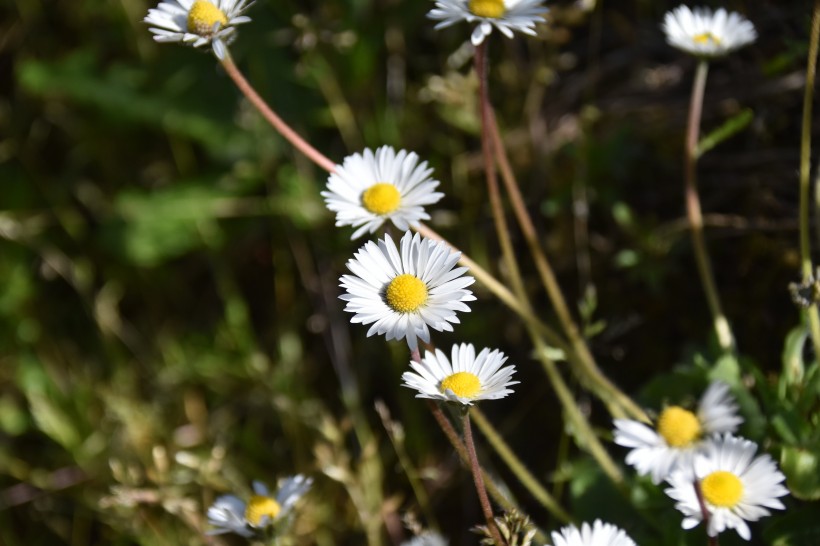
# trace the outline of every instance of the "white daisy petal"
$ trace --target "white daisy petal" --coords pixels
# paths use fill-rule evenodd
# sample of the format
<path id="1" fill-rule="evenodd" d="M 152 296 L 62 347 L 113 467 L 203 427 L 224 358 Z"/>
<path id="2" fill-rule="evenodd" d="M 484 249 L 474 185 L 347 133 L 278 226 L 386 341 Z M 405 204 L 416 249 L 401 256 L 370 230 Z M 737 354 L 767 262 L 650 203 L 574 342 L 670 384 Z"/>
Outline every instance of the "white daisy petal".
<path id="1" fill-rule="evenodd" d="M 410 361 L 412 372 L 405 372 L 402 376 L 403 386 L 415 389 L 419 392 L 415 397 L 448 401 L 468 405 L 481 400 L 497 399 L 505 397 L 513 392 L 509 387 L 520 382 L 510 380 L 515 370 L 514 366 L 502 366 L 506 360 L 506 356 L 498 350 L 483 349 L 477 356 L 473 344 L 460 344 L 452 347 L 450 360 L 439 348 L 433 352 L 427 351 L 421 362 Z"/>
<path id="2" fill-rule="evenodd" d="M 251 22 L 250 18 L 241 14 L 254 2 L 244 0 L 238 1 L 232 0 L 162 0 L 156 8 L 149 9 L 148 14 L 143 21 L 152 26 L 148 30 L 153 33 L 156 42 L 178 42 L 200 47 L 211 43 L 214 54 L 221 60 L 227 56 L 227 45 L 234 40 L 236 33 L 235 25 Z"/>
<path id="3" fill-rule="evenodd" d="M 309 489 L 313 480 L 302 475 L 297 475 L 282 480 L 278 490 L 273 496 L 265 484 L 259 481 L 253 481 L 253 487 L 254 495 L 246 502 L 233 495 L 220 496 L 207 511 L 207 517 L 209 524 L 215 528 L 207 531 L 208 536 L 232 532 L 245 537 L 252 537 L 258 534 L 259 530 L 278 521 L 289 513 L 295 504 Z"/>
<path id="4" fill-rule="evenodd" d="M 591 527 L 588 522 L 583 523 L 580 529 L 574 525 L 565 526 L 558 532 L 551 532 L 553 546 L 635 546 L 635 542 L 622 530 L 611 524 L 602 522 L 601 520 L 595 520 Z"/>
<path id="5" fill-rule="evenodd" d="M 692 10 L 686 6 L 680 6 L 666 13 L 662 26 L 668 43 L 674 47 L 695 56 L 708 58 L 723 56 L 756 40 L 757 34 L 752 23 L 737 13 L 728 13 L 722 7 L 713 13 L 709 8 L 696 8 Z"/>
<path id="6" fill-rule="evenodd" d="M 670 473 L 681 469 L 691 474 L 696 460 L 695 455 L 705 449 L 711 436 L 722 433 L 734 432 L 743 420 L 737 413 L 738 407 L 731 395 L 729 388 L 725 383 L 713 382 L 704 393 L 695 412 L 690 411 L 678 406 L 669 406 L 662 411 L 657 421 L 655 429 L 637 421 L 622 419 L 615 420 L 614 442 L 617 444 L 631 449 L 626 458 L 627 464 L 634 466 L 639 474 L 651 476 L 653 482 L 657 484 L 666 479 Z"/>
<path id="7" fill-rule="evenodd" d="M 753 522 L 770 514 L 768 508 L 784 509 L 784 505 L 777 498 L 789 493 L 781 484 L 786 477 L 778 470 L 773 460 L 766 453 L 755 457 L 757 446 L 754 442 L 725 433 L 708 442 L 703 452 L 697 454 L 694 466 L 694 475 L 678 470 L 667 479 L 671 487 L 665 492 L 676 501 L 675 507 L 684 514 L 683 529 L 691 529 L 703 520 L 703 514 L 694 486 L 696 479 L 709 517 L 708 534 L 713 537 L 728 529 L 734 529 L 744 540 L 750 540 L 751 532 L 746 522 Z"/>
<path id="8" fill-rule="evenodd" d="M 514 30 L 531 35 L 535 35 L 534 24 L 545 21 L 543 15 L 548 10 L 541 4 L 542 0 L 436 0 L 435 7 L 427 13 L 427 18 L 439 21 L 434 28 L 439 29 L 448 27 L 460 22 L 477 23 L 471 34 L 471 41 L 474 46 L 479 46 L 491 32 L 494 27 L 508 38 L 512 38 Z"/>
<path id="9" fill-rule="evenodd" d="M 461 276 L 467 268 L 453 268 L 461 253 L 453 253 L 446 243 L 425 239 L 408 231 L 402 237 L 399 250 L 388 234 L 382 241 L 365 243 L 346 265 L 352 274 L 340 277 L 340 284 L 347 292 L 339 297 L 347 303 L 344 310 L 355 313 L 350 322 L 370 325 L 367 335 L 384 334 L 388 340 L 405 338 L 411 350 L 417 349 L 419 339 L 429 343 L 429 326 L 438 331 L 452 331 L 452 324 L 458 324 L 457 311 L 470 312 L 465 302 L 476 300 L 471 291 L 465 288 L 475 281 L 469 276 L 453 278 L 454 270 Z"/>
<path id="10" fill-rule="evenodd" d="M 401 231 L 417 226 L 419 222 L 430 218 L 423 206 L 436 204 L 444 195 L 433 190 L 440 184 L 437 180 L 430 178 L 432 172 L 425 161 L 419 162 L 419 157 L 414 153 L 403 150 L 396 152 L 391 146 L 382 146 L 374 152 L 368 149 L 345 158 L 342 164 L 337 166 L 328 178 L 327 189 L 321 193 L 328 209 L 336 213 L 336 226 L 350 225 L 357 228 L 351 238 L 355 239 L 367 233 L 373 233 L 389 220 Z"/>

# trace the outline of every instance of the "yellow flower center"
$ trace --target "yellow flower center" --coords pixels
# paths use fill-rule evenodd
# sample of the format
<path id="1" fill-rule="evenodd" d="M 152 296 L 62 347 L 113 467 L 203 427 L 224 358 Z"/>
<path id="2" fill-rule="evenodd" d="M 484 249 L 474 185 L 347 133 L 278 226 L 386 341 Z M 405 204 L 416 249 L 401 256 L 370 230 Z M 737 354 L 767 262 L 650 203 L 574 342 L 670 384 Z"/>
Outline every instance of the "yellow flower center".
<path id="1" fill-rule="evenodd" d="M 399 191 L 393 184 L 387 183 L 377 183 L 372 186 L 363 192 L 361 199 L 363 206 L 370 212 L 379 215 L 384 215 L 393 212 L 399 207 L 401 196 Z"/>
<path id="2" fill-rule="evenodd" d="M 403 274 L 394 278 L 387 287 L 386 292 L 386 302 L 390 308 L 400 313 L 411 313 L 416 311 L 426 303 L 428 296 L 427 288 L 424 282 L 420 279 L 411 274 Z"/>
<path id="3" fill-rule="evenodd" d="M 245 518 L 252 526 L 258 526 L 264 516 L 268 516 L 270 519 L 274 519 L 280 511 L 280 506 L 273 498 L 259 495 L 252 495 L 248 501 L 245 514 Z"/>
<path id="4" fill-rule="evenodd" d="M 464 398 L 469 398 L 479 393 L 481 386 L 479 378 L 475 375 L 469 372 L 458 372 L 449 376 L 442 381 L 440 387 L 441 392 L 446 392 L 448 389 L 452 391 L 458 396 Z"/>
<path id="5" fill-rule="evenodd" d="M 657 431 L 664 439 L 668 445 L 675 447 L 684 447 L 690 444 L 699 438 L 701 433 L 701 426 L 699 421 L 695 414 L 678 406 L 670 406 L 663 410 L 657 422 Z"/>
<path id="6" fill-rule="evenodd" d="M 720 45 L 721 41 L 719 38 L 710 32 L 706 32 L 694 36 L 693 39 L 694 42 L 699 45 L 708 45 L 706 44 Z"/>
<path id="7" fill-rule="evenodd" d="M 715 471 L 704 478 L 701 483 L 701 489 L 704 499 L 714 506 L 721 507 L 734 507 L 740 500 L 743 494 L 743 485 L 739 478 L 731 472 L 723 471 Z"/>
<path id="8" fill-rule="evenodd" d="M 506 11 L 504 0 L 469 0 L 468 4 L 468 8 L 471 13 L 479 17 L 497 19 L 502 17 Z"/>
<path id="9" fill-rule="evenodd" d="M 204 36 L 209 36 L 213 31 L 214 25 L 219 22 L 221 27 L 227 25 L 228 20 L 224 13 L 215 5 L 207 0 L 196 0 L 189 11 L 187 21 L 187 27 L 189 32 Z"/>

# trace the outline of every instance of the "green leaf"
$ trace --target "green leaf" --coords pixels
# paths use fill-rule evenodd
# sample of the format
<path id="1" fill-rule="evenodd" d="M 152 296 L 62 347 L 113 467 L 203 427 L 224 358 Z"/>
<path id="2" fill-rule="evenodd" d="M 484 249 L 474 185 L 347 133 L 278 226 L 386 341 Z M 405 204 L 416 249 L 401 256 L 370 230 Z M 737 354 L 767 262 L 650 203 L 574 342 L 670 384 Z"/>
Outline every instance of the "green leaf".
<path id="1" fill-rule="evenodd" d="M 699 141 L 696 151 L 696 157 L 700 157 L 703 154 L 742 130 L 752 122 L 755 113 L 750 109 L 745 109 L 728 120 L 722 125 L 708 134 Z"/>
<path id="2" fill-rule="evenodd" d="M 100 70 L 89 55 L 80 53 L 54 63 L 31 60 L 22 61 L 19 65 L 18 78 L 23 88 L 36 95 L 47 96 L 55 95 L 65 97 L 77 103 L 92 106 L 114 119 L 161 127 L 172 133 L 185 136 L 201 143 L 214 153 L 229 156 L 246 155 L 255 148 L 252 136 L 230 124 L 213 121 L 213 111 L 196 111 L 189 98 L 182 96 L 160 98 L 143 93 L 133 78 L 123 77 L 123 69 L 111 69 L 104 77 L 99 75 Z"/>
<path id="3" fill-rule="evenodd" d="M 116 198 L 115 207 L 118 217 L 104 232 L 103 239 L 105 243 L 132 263 L 140 266 L 151 267 L 213 241 L 214 236 L 218 237 L 219 231 L 215 219 L 219 214 L 219 204 L 229 197 L 224 191 L 213 187 L 213 180 L 180 183 L 158 191 L 150 192 L 132 190 L 122 193 Z"/>
<path id="4" fill-rule="evenodd" d="M 780 390 L 780 395 L 781 399 L 785 398 L 786 390 L 787 385 L 801 385 L 805 374 L 805 369 L 803 355 L 804 346 L 808 336 L 808 332 L 806 328 L 802 326 L 797 326 L 790 331 L 786 338 L 782 355 L 783 373 L 781 377 Z"/>
<path id="5" fill-rule="evenodd" d="M 820 500 L 820 441 L 814 445 L 808 447 L 784 446 L 781 452 L 780 466 L 787 479 L 787 484 L 791 492 L 795 497 L 805 500 Z"/>

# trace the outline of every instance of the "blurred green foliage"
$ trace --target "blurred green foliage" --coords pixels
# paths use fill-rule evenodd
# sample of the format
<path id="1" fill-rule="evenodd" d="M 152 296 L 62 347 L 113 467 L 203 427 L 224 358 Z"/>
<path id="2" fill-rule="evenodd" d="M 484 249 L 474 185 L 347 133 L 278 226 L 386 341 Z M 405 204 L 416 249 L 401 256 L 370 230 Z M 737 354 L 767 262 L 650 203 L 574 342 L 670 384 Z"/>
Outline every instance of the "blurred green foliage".
<path id="1" fill-rule="evenodd" d="M 471 481 L 423 406 L 398 385 L 407 360 L 406 347 L 369 338 L 341 312 L 337 284 L 347 259 L 360 244 L 335 227 L 319 196 L 326 176 L 297 154 L 244 102 L 210 55 L 181 46 L 155 44 L 141 21 L 150 5 L 142 0 L 49 2 L 16 0 L 0 7 L 0 280 L 0 544 L 240 544 L 233 538 L 206 538 L 204 512 L 217 495 L 301 471 L 317 480 L 284 544 L 386 544 L 401 541 L 403 515 L 410 511 L 460 545 L 478 543 L 469 528 L 481 520 Z M 742 432 L 779 459 L 792 491 L 787 510 L 756 525 L 753 543 L 795 546 L 819 544 L 820 371 L 785 287 L 798 277 L 796 170 L 809 12 L 805 2 L 731 2 L 758 26 L 758 44 L 714 66 L 708 84 L 700 175 L 710 249 L 726 310 L 735 328 L 742 358 L 717 358 L 682 214 L 682 137 L 693 63 L 664 44 L 657 23 L 670 4 L 637 1 L 605 2 L 590 14 L 571 2 L 554 3 L 551 20 L 533 40 L 491 38 L 491 88 L 514 165 L 568 299 L 578 305 L 593 351 L 606 373 L 648 407 L 696 399 L 711 378 L 729 382 L 747 420 Z M 336 162 L 361 147 L 391 144 L 416 151 L 433 165 L 447 197 L 433 212 L 432 225 L 496 274 L 500 265 L 482 179 L 474 80 L 464 48 L 465 25 L 435 33 L 425 16 L 432 2 L 354 1 L 301 2 L 257 0 L 232 50 L 240 67 L 272 107 Z M 503 349 L 520 368 L 516 395 L 484 409 L 530 468 L 578 519 L 604 518 L 625 528 L 641 544 L 704 544 L 702 529 L 683 534 L 679 515 L 659 488 L 631 476 L 625 503 L 593 462 L 568 441 L 558 405 L 532 360 L 524 326 L 479 286 L 479 300 L 456 333 L 436 338 L 440 345 L 461 339 Z M 488 449 L 488 468 L 544 531 L 557 527 Z M 605 410 L 578 387 L 575 393 L 605 438 L 612 423 Z M 525 262 L 533 304 L 551 316 L 531 265 Z M 378 399 L 392 412 L 392 426 L 373 410 Z M 425 495 L 413 490 L 408 475 L 420 479 Z M 573 214 L 580 204 L 590 213 L 586 221 Z M 589 237 L 578 240 L 580 221 Z"/>

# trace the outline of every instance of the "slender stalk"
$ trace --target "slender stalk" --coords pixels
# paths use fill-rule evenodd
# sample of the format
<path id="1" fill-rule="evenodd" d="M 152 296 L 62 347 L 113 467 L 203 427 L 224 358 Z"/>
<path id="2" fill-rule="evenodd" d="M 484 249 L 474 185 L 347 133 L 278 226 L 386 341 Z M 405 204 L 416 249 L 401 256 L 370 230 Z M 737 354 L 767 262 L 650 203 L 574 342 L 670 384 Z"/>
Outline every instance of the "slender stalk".
<path id="1" fill-rule="evenodd" d="M 487 60 L 486 41 L 476 48 L 475 57 L 475 67 L 479 82 L 479 98 L 482 127 L 482 149 L 485 167 L 485 172 L 492 213 L 503 258 L 508 271 L 508 276 L 519 300 L 526 309 L 531 310 L 518 267 L 505 217 L 495 170 L 494 147 L 501 145 L 500 139 L 493 140 L 491 126 L 495 127 L 494 113 L 489 97 L 487 82 Z M 559 399 L 565 408 L 567 415 L 573 418 L 580 438 L 584 438 L 584 442 L 590 451 L 607 471 L 616 483 L 621 479 L 616 467 L 598 441 L 585 417 L 577 406 L 574 397 L 559 395 Z M 561 375 L 555 369 L 553 374 L 547 369 L 547 375 L 556 393 L 564 392 L 569 393 Z M 526 326 L 537 347 L 543 347 L 543 342 L 531 326 Z M 525 474 L 517 474 L 523 485 L 528 486 L 529 481 Z M 543 488 L 538 493 L 532 492 L 537 497 L 547 493 Z M 493 447 L 503 449 L 501 444 L 495 443 Z"/>
<path id="2" fill-rule="evenodd" d="M 428 401 L 428 406 L 436 421 L 450 442 L 465 467 L 470 467 L 470 460 L 467 449 L 453 426 L 438 404 L 432 401 Z M 491 476 L 482 470 L 483 479 L 488 492 L 496 502 L 499 505 L 506 511 L 515 510 L 524 515 L 524 512 L 506 497 L 495 484 Z M 541 530 L 537 528 L 536 537 L 539 542 L 546 542 L 546 534 Z"/>
<path id="3" fill-rule="evenodd" d="M 715 331 L 719 345 L 724 352 L 734 351 L 734 340 L 729 323 L 723 312 L 703 234 L 703 220 L 697 186 L 697 147 L 708 69 L 708 61 L 699 60 L 693 84 L 687 127 L 684 156 L 685 192 L 685 203 L 696 261 L 698 271 L 712 317 Z"/>
<path id="4" fill-rule="evenodd" d="M 470 461 L 470 465 L 476 489 L 488 529 L 493 538 L 498 546 L 504 546 L 506 543 L 501 536 L 496 524 L 483 479 L 482 470 L 478 460 L 471 428 L 470 417 L 469 411 L 463 411 L 463 426 L 464 442 L 466 446 Z"/>
<path id="5" fill-rule="evenodd" d="M 708 534 L 710 515 L 705 503 L 699 481 L 696 479 L 693 483 L 693 485 L 700 508 L 704 524 L 707 534 L 707 546 L 718 546 L 718 540 L 717 536 L 713 537 Z"/>
<path id="6" fill-rule="evenodd" d="M 564 510 L 557 501 L 538 481 L 527 468 L 483 414 L 477 407 L 472 407 L 471 412 L 472 417 L 490 444 L 520 481 L 541 504 L 546 510 L 563 523 L 570 522 L 572 518 Z"/>
<path id="7" fill-rule="evenodd" d="M 490 127 L 502 180 L 509 195 L 511 204 L 545 288 L 566 334 L 570 339 L 571 351 L 567 354 L 574 365 L 571 369 L 585 385 L 593 391 L 607 406 L 613 417 L 623 417 L 628 416 L 646 422 L 650 422 L 644 411 L 614 385 L 599 369 L 568 309 L 567 305 L 548 260 L 541 246 L 533 223 L 525 204 L 507 156 L 493 112 Z"/>
<path id="8" fill-rule="evenodd" d="M 800 244 L 803 281 L 808 283 L 814 276 L 814 268 L 811 257 L 810 231 L 810 212 L 809 208 L 810 192 L 811 123 L 812 119 L 813 94 L 815 83 L 818 49 L 818 44 L 820 40 L 820 0 L 815 0 L 813 12 L 804 95 L 801 140 L 799 181 L 800 195 Z M 820 314 L 816 305 L 812 305 L 807 311 L 810 332 L 816 354 L 820 354 Z"/>
<path id="9" fill-rule="evenodd" d="M 511 283 L 519 301 L 523 302 L 527 301 L 525 289 L 509 234 L 509 230 L 504 212 L 496 173 L 492 139 L 488 128 L 492 114 L 492 107 L 488 94 L 487 41 L 480 43 L 475 49 L 474 64 L 479 84 L 479 102 L 481 125 L 481 140 L 486 182 L 495 227 L 504 262 L 508 270 L 508 278 Z"/>
<path id="10" fill-rule="evenodd" d="M 335 164 L 301 137 L 277 115 L 259 95 L 238 69 L 230 56 L 226 56 L 220 63 L 239 89 L 269 123 L 298 150 L 317 165 L 330 173 L 335 170 Z"/>
<path id="11" fill-rule="evenodd" d="M 554 361 L 548 358 L 545 348 L 540 338 L 533 336 L 535 344 L 535 351 L 554 388 L 556 394 L 564 409 L 566 418 L 573 428 L 576 442 L 581 448 L 586 449 L 601 467 L 604 472 L 617 487 L 623 491 L 624 483 L 623 476 L 620 470 L 595 434 L 587 419 L 575 402 L 572 393 L 560 373 Z"/>

